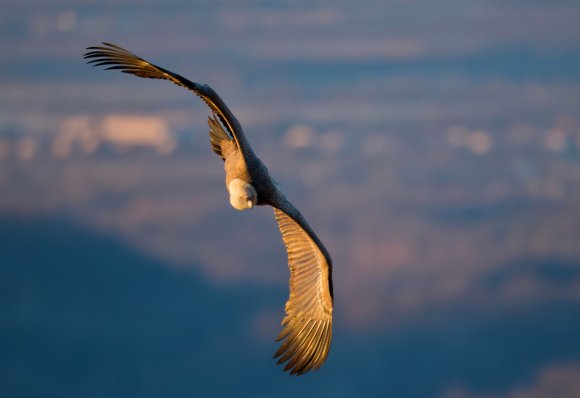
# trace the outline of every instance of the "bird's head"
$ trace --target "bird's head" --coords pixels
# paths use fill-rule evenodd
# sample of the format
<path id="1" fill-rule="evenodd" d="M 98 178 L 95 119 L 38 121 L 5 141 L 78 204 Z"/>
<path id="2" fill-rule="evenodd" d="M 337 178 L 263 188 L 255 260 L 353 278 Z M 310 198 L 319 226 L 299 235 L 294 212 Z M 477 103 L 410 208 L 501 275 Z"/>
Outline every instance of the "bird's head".
<path id="1" fill-rule="evenodd" d="M 231 181 L 228 185 L 228 189 L 230 196 L 230 203 L 235 209 L 239 210 L 243 210 L 252 208 L 257 202 L 257 193 L 254 187 L 250 184 L 242 180 L 236 178 Z"/>

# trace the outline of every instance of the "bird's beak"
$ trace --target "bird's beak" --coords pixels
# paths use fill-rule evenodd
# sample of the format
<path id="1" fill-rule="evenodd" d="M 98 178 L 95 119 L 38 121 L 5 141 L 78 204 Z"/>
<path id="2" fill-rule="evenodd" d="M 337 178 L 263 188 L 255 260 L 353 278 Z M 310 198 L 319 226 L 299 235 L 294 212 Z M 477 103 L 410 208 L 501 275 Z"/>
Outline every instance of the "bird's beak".
<path id="1" fill-rule="evenodd" d="M 248 208 L 251 208 L 249 209 L 253 208 L 253 202 L 250 200 L 248 200 Z"/>

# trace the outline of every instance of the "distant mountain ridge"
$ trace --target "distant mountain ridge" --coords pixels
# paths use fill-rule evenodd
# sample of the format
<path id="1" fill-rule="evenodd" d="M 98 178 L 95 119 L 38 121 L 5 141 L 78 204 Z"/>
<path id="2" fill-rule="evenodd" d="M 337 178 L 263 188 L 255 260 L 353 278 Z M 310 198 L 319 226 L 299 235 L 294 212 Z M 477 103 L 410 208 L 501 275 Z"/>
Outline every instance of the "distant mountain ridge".
<path id="1" fill-rule="evenodd" d="M 58 220 L 35 220 L 1 219 L 0 227 L 0 397 L 49 396 L 73 397 L 132 396 L 172 396 L 184 391 L 221 391 L 234 394 L 229 385 L 215 386 L 212 374 L 223 372 L 235 379 L 250 375 L 256 364 L 272 373 L 277 372 L 268 349 L 273 350 L 274 342 L 263 342 L 261 349 L 249 335 L 249 322 L 257 309 L 272 308 L 263 301 L 271 292 L 254 292 L 246 288 L 214 289 L 191 272 L 178 272 L 133 252 L 111 238 L 88 232 Z"/>
<path id="2" fill-rule="evenodd" d="M 172 269 L 134 252 L 112 238 L 84 230 L 54 218 L 21 219 L 0 217 L 0 397 L 81 397 L 282 396 L 377 396 L 438 397 L 455 388 L 478 394 L 508 392 L 519 386 L 541 384 L 537 378 L 547 369 L 567 369 L 580 358 L 580 343 L 576 337 L 580 324 L 580 309 L 571 302 L 546 303 L 517 313 L 510 309 L 480 313 L 464 309 L 448 309 L 397 329 L 377 334 L 345 334 L 339 321 L 328 363 L 319 371 L 301 378 L 287 377 L 271 358 L 275 343 L 252 335 L 252 322 L 261 311 L 280 311 L 287 291 L 246 286 L 214 287 L 191 272 Z M 491 275 L 489 283 L 497 284 L 512 277 L 509 270 L 507 275 Z M 540 265 L 537 272 L 544 273 L 545 265 Z"/>

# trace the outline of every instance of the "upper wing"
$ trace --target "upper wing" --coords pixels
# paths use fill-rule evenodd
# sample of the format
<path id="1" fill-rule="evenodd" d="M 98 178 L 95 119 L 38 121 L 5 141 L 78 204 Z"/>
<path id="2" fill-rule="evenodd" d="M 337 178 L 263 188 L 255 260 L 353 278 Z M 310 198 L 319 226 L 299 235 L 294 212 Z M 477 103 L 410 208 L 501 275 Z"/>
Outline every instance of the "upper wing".
<path id="1" fill-rule="evenodd" d="M 302 374 L 310 370 L 319 368 L 324 362 L 328 354 L 331 341 L 333 300 L 332 295 L 332 266 L 330 257 L 322 245 L 312 232 L 308 233 L 309 228 L 302 217 L 294 207 L 288 203 L 283 210 L 274 207 L 275 216 L 285 244 L 287 249 L 290 272 L 290 295 L 285 307 L 286 315 L 282 323 L 283 329 L 276 341 L 284 340 L 274 356 L 279 357 L 278 364 L 288 361 L 284 368 L 285 371 L 291 370 L 291 374 Z"/>
<path id="2" fill-rule="evenodd" d="M 234 142 L 230 137 L 224 130 L 222 126 L 215 117 L 208 117 L 208 124 L 210 129 L 209 133 L 210 137 L 210 143 L 213 151 L 225 161 L 226 158 L 231 151 L 234 150 L 235 146 Z"/>
<path id="3" fill-rule="evenodd" d="M 200 97 L 212 110 L 226 127 L 238 146 L 240 146 L 240 141 L 246 141 L 240 125 L 236 118 L 215 91 L 207 85 L 193 82 L 181 76 L 163 68 L 159 67 L 116 45 L 104 42 L 102 46 L 87 47 L 87 51 L 84 55 L 84 59 L 89 59 L 88 63 L 94 66 L 108 65 L 107 69 L 117 69 L 123 72 L 144 78 L 161 79 L 168 80 L 176 84 L 192 91 Z"/>

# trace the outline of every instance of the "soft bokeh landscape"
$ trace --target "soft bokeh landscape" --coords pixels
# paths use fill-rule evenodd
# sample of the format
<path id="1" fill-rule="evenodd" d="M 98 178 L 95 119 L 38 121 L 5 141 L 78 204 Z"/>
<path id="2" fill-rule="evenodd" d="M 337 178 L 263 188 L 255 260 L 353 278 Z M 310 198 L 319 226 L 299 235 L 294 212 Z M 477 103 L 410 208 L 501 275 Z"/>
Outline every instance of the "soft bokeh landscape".
<path id="1" fill-rule="evenodd" d="M 580 4 L 570 0 L 438 1 L 179 1 L 3 0 L 0 18 L 0 389 L 1 397 L 366 396 L 413 397 L 580 397 Z M 210 151 L 206 106 L 191 93 L 165 82 L 146 80 L 87 66 L 81 58 L 85 48 L 103 41 L 114 42 L 161 66 L 213 87 L 239 118 L 255 150 L 328 247 L 334 259 L 335 320 L 333 346 L 325 367 L 299 378 L 286 376 L 271 358 L 287 295 L 286 254 L 270 208 L 236 212 L 228 203 L 221 160 Z"/>

